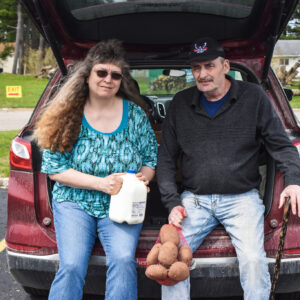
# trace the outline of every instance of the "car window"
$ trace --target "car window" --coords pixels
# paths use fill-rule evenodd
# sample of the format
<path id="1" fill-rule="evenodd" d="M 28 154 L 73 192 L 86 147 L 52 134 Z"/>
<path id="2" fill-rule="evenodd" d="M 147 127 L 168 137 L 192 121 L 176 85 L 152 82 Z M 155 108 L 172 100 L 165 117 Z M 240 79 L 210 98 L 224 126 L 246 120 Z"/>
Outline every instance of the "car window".
<path id="1" fill-rule="evenodd" d="M 195 0 L 186 1 L 180 0 L 102 0 L 65 0 L 68 8 L 74 17 L 80 20 L 89 20 L 107 16 L 132 13 L 151 12 L 179 12 L 183 11 L 196 13 L 197 12 L 217 15 L 235 18 L 245 18 L 249 16 L 256 0 L 215 0 L 213 6 L 211 1 Z"/>
<path id="2" fill-rule="evenodd" d="M 180 76 L 164 75 L 164 72 L 170 70 L 162 69 L 146 69 L 148 70 L 142 69 L 144 70 L 132 70 L 131 74 L 138 84 L 140 89 L 140 93 L 144 95 L 173 95 L 179 91 L 184 89 L 195 84 L 192 74 L 190 69 L 183 69 L 183 75 Z"/>
<path id="3" fill-rule="evenodd" d="M 131 70 L 131 74 L 133 78 L 137 81 L 141 94 L 146 96 L 157 95 L 168 95 L 172 96 L 176 93 L 182 90 L 195 85 L 195 84 L 191 69 L 187 68 L 185 69 L 178 69 L 174 70 L 164 69 L 135 69 Z M 235 79 L 239 80 L 243 80 L 241 72 L 237 70 L 230 70 L 229 75 Z"/>

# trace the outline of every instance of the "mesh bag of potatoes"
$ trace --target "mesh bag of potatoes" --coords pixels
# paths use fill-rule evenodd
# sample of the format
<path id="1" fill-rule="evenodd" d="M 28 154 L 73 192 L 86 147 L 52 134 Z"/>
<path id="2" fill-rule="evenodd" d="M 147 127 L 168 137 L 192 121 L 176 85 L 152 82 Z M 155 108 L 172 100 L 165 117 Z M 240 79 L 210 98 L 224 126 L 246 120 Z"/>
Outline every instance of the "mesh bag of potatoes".
<path id="1" fill-rule="evenodd" d="M 147 265 L 145 274 L 149 278 L 156 281 L 160 284 L 171 286 L 188 278 L 190 274 L 190 268 L 192 261 L 192 253 L 181 231 L 175 226 L 171 224 L 164 224 L 161 228 L 157 241 L 150 251 L 146 259 Z"/>

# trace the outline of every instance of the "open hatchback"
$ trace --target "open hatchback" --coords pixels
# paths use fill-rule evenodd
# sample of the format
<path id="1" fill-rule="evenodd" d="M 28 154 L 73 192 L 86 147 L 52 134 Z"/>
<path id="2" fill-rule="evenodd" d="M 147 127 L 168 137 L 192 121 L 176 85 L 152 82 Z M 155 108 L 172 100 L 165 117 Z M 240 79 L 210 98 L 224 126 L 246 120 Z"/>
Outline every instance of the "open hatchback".
<path id="1" fill-rule="evenodd" d="M 99 41 L 112 38 L 120 39 L 128 54 L 132 75 L 136 80 L 149 110 L 149 117 L 159 143 L 161 129 L 168 105 L 176 92 L 194 84 L 190 68 L 186 61 L 191 42 L 202 36 L 210 36 L 220 40 L 231 63 L 230 75 L 237 79 L 256 83 L 264 88 L 295 146 L 300 148 L 300 130 L 298 122 L 289 104 L 287 95 L 270 66 L 274 46 L 297 4 L 298 0 L 195 0 L 191 1 L 119 0 L 22 0 L 23 5 L 40 31 L 51 46 L 59 67 L 40 98 L 30 119 L 12 143 L 10 157 L 10 174 L 8 192 L 8 220 L 6 237 L 8 265 L 11 273 L 27 292 L 34 294 L 47 293 L 59 265 L 51 205 L 51 195 L 53 183 L 40 171 L 41 151 L 32 139 L 34 126 L 43 107 L 60 86 L 70 67 L 84 57 L 89 48 Z M 223 227 L 217 227 L 204 241 L 194 255 L 193 268 L 191 272 L 191 297 L 222 297 L 243 295 L 239 280 L 239 272 L 235 251 L 230 239 Z M 279 197 L 284 185 L 283 177 L 277 170 L 274 161 L 262 148 L 260 169 L 262 177 L 260 191 L 265 203 L 265 245 L 271 273 L 278 244 L 283 212 L 278 209 Z M 150 185 L 151 191 L 148 195 L 146 216 L 136 252 L 136 259 L 138 263 L 138 285 L 140 298 L 160 297 L 160 286 L 145 277 L 145 258 L 155 242 L 161 226 L 167 222 L 168 213 L 162 205 L 155 179 Z M 291 215 L 283 255 L 281 273 L 277 288 L 278 293 L 291 293 L 300 291 L 300 218 Z M 84 292 L 88 294 L 105 295 L 105 253 L 97 240 L 89 265 Z M 180 190 L 180 174 L 178 174 L 178 187 Z"/>

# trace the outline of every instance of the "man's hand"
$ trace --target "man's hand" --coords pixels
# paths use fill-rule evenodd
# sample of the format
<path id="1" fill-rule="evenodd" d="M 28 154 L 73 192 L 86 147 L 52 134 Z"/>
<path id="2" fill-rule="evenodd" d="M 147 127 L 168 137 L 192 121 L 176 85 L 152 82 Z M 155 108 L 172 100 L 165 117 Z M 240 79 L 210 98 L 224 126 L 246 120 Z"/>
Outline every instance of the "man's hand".
<path id="1" fill-rule="evenodd" d="M 169 222 L 170 223 L 174 224 L 177 227 L 181 229 L 183 229 L 182 228 L 181 224 L 184 218 L 187 217 L 185 210 L 186 209 L 182 206 L 175 206 L 171 211 L 168 218 Z"/>
<path id="2" fill-rule="evenodd" d="M 300 186 L 296 185 L 288 185 L 283 191 L 280 196 L 280 200 L 279 207 L 280 209 L 284 204 L 286 200 L 286 198 L 290 197 L 292 213 L 295 215 L 297 214 L 297 209 L 298 211 L 298 215 L 300 218 Z"/>

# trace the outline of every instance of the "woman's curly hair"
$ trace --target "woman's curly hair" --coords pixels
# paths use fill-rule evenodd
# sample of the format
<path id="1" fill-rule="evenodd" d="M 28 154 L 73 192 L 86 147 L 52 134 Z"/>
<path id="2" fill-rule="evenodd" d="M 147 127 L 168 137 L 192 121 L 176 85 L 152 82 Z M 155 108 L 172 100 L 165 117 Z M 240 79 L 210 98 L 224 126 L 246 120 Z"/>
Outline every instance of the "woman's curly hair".
<path id="1" fill-rule="evenodd" d="M 112 63 L 121 68 L 123 77 L 121 83 L 117 96 L 133 101 L 145 110 L 145 104 L 140 96 L 135 82 L 129 72 L 129 66 L 126 60 L 125 52 L 121 46 L 121 42 L 117 40 L 108 40 L 100 42 L 89 50 L 85 59 L 77 64 L 74 69 L 68 77 L 65 83 L 58 91 L 52 100 L 44 108 L 40 118 L 35 127 L 34 137 L 37 141 L 40 147 L 56 151 L 64 152 L 66 151 L 70 152 L 77 139 L 79 132 L 80 132 L 84 106 L 89 94 L 89 89 L 87 80 L 94 65 L 101 63 Z"/>

